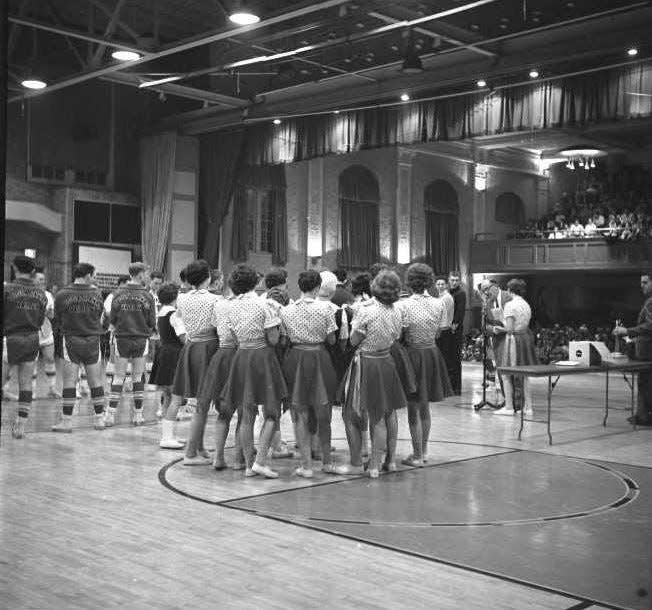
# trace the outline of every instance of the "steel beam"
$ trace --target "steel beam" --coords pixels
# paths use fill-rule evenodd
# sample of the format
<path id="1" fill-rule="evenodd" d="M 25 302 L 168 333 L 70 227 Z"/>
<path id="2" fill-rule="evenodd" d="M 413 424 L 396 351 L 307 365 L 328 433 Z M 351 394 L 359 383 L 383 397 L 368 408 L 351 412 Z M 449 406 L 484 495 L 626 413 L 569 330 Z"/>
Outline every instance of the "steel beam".
<path id="1" fill-rule="evenodd" d="M 23 95 L 10 98 L 8 102 L 13 102 L 58 90 L 96 78 L 120 71 L 137 63 L 140 64 L 226 39 L 290 20 L 312 13 L 324 10 L 347 3 L 351 0 L 324 0 L 315 4 L 308 4 L 294 10 L 265 19 L 253 25 L 240 27 L 233 29 L 213 31 L 172 44 L 155 52 L 148 52 L 138 51 L 144 55 L 138 62 L 126 62 L 116 63 L 99 69 L 82 72 L 51 84 L 44 90 L 27 92 Z M 88 0 L 94 5 L 105 11 L 108 10 L 97 0 Z"/>
<path id="2" fill-rule="evenodd" d="M 112 40 L 108 40 L 99 36 L 87 33 L 58 24 L 52 24 L 46 23 L 29 18 L 17 16 L 10 16 L 9 21 L 15 24 L 22 25 L 33 28 L 72 38 L 83 40 L 94 43 L 101 44 L 107 44 L 120 49 L 142 53 L 142 51 L 133 45 L 127 44 L 121 41 Z"/>
<path id="3" fill-rule="evenodd" d="M 105 30 L 103 38 L 106 39 L 113 34 L 119 20 L 119 15 L 124 5 L 126 0 L 118 0 L 111 16 Z M 92 58 L 90 64 L 92 66 L 97 66 L 106 48 L 107 42 L 99 45 Z"/>
<path id="4" fill-rule="evenodd" d="M 250 105 L 250 101 L 213 92 L 186 86 L 173 83 L 165 83 L 167 84 L 158 85 L 150 89 L 168 95 L 172 95 L 176 96 L 228 107 L 229 108 L 243 108 Z M 101 79 L 110 82 L 129 86 L 138 87 L 143 79 L 131 73 L 115 73 L 101 77 Z"/>
<path id="5" fill-rule="evenodd" d="M 119 19 L 116 24 L 136 42 L 140 42 L 140 35 L 125 23 Z M 98 0 L 89 0 L 90 4 L 94 6 L 102 12 L 108 17 L 111 18 L 113 11 Z"/>
<path id="6" fill-rule="evenodd" d="M 443 33 L 436 32 L 431 30 L 420 27 L 415 27 L 414 31 L 429 37 L 443 40 L 460 48 L 464 48 L 485 56 L 494 57 L 498 54 L 479 47 L 472 43 L 465 42 L 449 36 Z M 386 23 L 398 23 L 400 20 L 378 12 L 373 11 L 368 13 L 368 15 Z"/>

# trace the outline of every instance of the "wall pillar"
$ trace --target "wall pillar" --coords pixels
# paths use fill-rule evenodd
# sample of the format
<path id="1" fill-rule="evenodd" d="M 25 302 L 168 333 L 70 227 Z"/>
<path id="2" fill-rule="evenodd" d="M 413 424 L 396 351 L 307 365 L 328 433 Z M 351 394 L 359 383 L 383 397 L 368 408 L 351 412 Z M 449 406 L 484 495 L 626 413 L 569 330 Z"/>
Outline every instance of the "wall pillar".
<path id="1" fill-rule="evenodd" d="M 188 264 L 196 259 L 197 253 L 198 231 L 198 185 L 199 159 L 199 146 L 197 138 L 186 136 L 178 136 L 177 141 L 172 216 L 168 244 L 167 267 L 167 276 L 170 281 L 178 281 L 180 271 Z"/>
<path id="2" fill-rule="evenodd" d="M 324 229 L 325 224 L 324 213 L 324 158 L 318 158 L 309 161 L 308 170 L 308 194 L 307 217 L 306 243 L 307 265 L 309 267 L 317 266 L 317 259 L 321 259 L 325 250 L 325 243 L 326 237 Z"/>
<path id="3" fill-rule="evenodd" d="M 412 258 L 411 233 L 412 187 L 412 181 L 414 152 L 399 151 L 397 167 L 396 208 L 394 245 L 393 250 L 398 264 L 408 264 Z"/>

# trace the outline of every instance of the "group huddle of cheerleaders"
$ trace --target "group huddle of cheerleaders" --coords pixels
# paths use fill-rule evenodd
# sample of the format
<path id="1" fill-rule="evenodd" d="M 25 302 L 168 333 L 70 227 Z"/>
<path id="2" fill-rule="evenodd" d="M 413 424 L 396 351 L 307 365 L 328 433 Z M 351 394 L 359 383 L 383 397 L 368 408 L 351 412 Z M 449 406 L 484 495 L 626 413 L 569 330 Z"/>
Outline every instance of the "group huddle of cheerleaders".
<path id="1" fill-rule="evenodd" d="M 159 290 L 158 330 L 161 340 L 149 382 L 164 389 L 165 406 L 160 447 L 185 450 L 184 465 L 212 464 L 216 470 L 226 469 L 225 446 L 233 416 L 237 413 L 235 459 L 231 467 L 250 476 L 278 477 L 269 460 L 279 436 L 281 414 L 290 410 L 301 461 L 294 474 L 306 478 L 313 477 L 313 459 L 320 459 L 322 472 L 340 475 L 364 474 L 363 458 L 369 455 L 367 473 L 376 479 L 381 471 L 396 471 L 398 426 L 397 410 L 407 407 L 413 452 L 401 462 L 417 468 L 426 462 L 430 422 L 429 402 L 437 402 L 453 394 L 447 368 L 437 343 L 445 306 L 428 292 L 435 280 L 432 268 L 419 262 L 408 267 L 406 281 L 410 294 L 401 298 L 401 280 L 393 270 L 382 269 L 373 277 L 367 290 L 351 304 L 340 306 L 331 301 L 337 278 L 329 271 L 306 270 L 299 274 L 298 285 L 302 297 L 291 303 L 286 291 L 273 289 L 261 296 L 255 292 L 260 277 L 254 268 L 242 263 L 233 269 L 223 296 L 209 291 L 210 269 L 206 261 L 194 261 L 183 272 L 192 290 L 180 294 L 175 284 L 164 284 Z M 341 405 L 350 455 L 350 463 L 335 465 L 331 455 L 331 422 L 333 405 Z M 187 442 L 175 438 L 175 419 L 184 397 L 196 397 L 197 405 Z M 202 442 L 211 406 L 217 411 L 215 456 L 211 459 Z M 256 450 L 254 443 L 254 424 L 261 408 L 264 421 Z M 367 432 L 372 444 L 369 452 Z"/>

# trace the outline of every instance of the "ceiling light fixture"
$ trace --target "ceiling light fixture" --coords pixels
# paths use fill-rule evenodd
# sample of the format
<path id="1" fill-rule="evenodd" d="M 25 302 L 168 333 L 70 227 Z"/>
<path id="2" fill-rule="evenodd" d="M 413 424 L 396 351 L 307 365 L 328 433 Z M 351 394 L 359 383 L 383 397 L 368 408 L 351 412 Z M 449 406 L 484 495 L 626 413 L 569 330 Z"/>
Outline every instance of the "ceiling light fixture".
<path id="1" fill-rule="evenodd" d="M 21 85 L 25 88 L 35 90 L 39 90 L 43 89 L 47 87 L 47 83 L 37 78 L 32 77 L 21 81 Z"/>
<path id="2" fill-rule="evenodd" d="M 121 50 L 117 50 L 111 53 L 111 57 L 119 61 L 135 61 L 140 60 L 142 56 L 138 53 L 133 51 Z"/>
<path id="3" fill-rule="evenodd" d="M 423 66 L 419 55 L 415 49 L 412 33 L 410 33 L 401 70 L 405 74 L 418 74 L 423 72 Z"/>
<path id="4" fill-rule="evenodd" d="M 529 72 L 529 76 L 531 79 L 535 79 L 539 77 L 539 72 L 535 69 L 533 69 Z"/>
<path id="5" fill-rule="evenodd" d="M 279 125 L 281 124 L 281 120 L 277 118 L 278 119 L 274 119 L 273 122 L 274 125 Z"/>
<path id="6" fill-rule="evenodd" d="M 400 97 L 401 101 L 406 102 L 410 100 L 410 97 L 408 93 L 402 93 Z"/>
<path id="7" fill-rule="evenodd" d="M 260 21 L 260 17 L 248 9 L 244 0 L 235 2 L 233 10 L 229 16 L 229 20 L 233 23 L 240 26 L 252 25 Z"/>
<path id="8" fill-rule="evenodd" d="M 638 49 L 633 47 L 628 49 L 627 54 L 632 57 L 637 55 L 638 53 Z"/>
<path id="9" fill-rule="evenodd" d="M 178 75 L 174 76 L 170 76 L 166 77 L 156 80 L 143 82 L 139 84 L 139 88 L 145 88 L 159 85 L 177 81 L 182 79 L 182 76 Z"/>
<path id="10" fill-rule="evenodd" d="M 487 84 L 485 80 L 483 79 L 479 79 L 476 84 L 479 88 L 483 88 L 487 86 Z"/>

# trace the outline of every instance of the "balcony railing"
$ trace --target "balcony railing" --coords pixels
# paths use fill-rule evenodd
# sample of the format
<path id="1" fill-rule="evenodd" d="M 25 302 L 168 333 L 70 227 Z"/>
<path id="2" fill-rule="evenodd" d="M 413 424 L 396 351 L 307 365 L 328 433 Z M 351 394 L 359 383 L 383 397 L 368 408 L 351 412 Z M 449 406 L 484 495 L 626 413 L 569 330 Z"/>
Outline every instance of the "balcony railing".
<path id="1" fill-rule="evenodd" d="M 471 246 L 471 269 L 472 273 L 528 272 L 566 270 L 639 270 L 652 264 L 652 239 L 630 241 L 614 240 L 601 237 L 585 238 L 541 239 L 490 239 L 486 235 L 477 235 Z"/>

